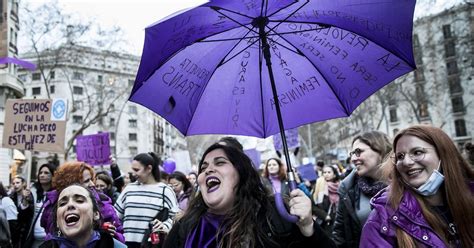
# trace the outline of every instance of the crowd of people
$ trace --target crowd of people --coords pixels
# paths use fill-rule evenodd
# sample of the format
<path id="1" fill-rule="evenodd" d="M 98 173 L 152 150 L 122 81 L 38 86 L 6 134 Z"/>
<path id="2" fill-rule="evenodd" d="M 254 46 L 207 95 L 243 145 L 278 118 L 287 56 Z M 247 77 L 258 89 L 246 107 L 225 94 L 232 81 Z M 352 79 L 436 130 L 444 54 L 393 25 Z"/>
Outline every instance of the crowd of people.
<path id="1" fill-rule="evenodd" d="M 21 176 L 14 177 L 8 190 L 0 181 L 0 247 L 28 248 L 33 247 L 224 247 L 468 247 L 474 247 L 474 171 L 469 159 L 463 156 L 448 135 L 439 128 L 423 125 L 417 125 L 399 131 L 392 141 L 386 134 L 378 131 L 365 132 L 354 137 L 346 167 L 317 161 L 315 168 L 317 179 L 309 181 L 297 174 L 297 189 L 290 190 L 285 163 L 277 157 L 268 159 L 261 170 L 256 170 L 250 158 L 244 153 L 242 145 L 234 138 L 226 137 L 207 148 L 200 160 L 197 171 L 186 174 L 178 171 L 168 174 L 160 170 L 161 160 L 154 152 L 137 154 L 132 160 L 131 171 L 123 174 L 113 159 L 109 171 L 97 171 L 86 163 L 75 161 L 66 162 L 57 168 L 49 163 L 39 166 L 36 182 L 29 186 Z M 297 217 L 296 224 L 279 215 L 273 194 L 281 194 L 289 214 Z"/>

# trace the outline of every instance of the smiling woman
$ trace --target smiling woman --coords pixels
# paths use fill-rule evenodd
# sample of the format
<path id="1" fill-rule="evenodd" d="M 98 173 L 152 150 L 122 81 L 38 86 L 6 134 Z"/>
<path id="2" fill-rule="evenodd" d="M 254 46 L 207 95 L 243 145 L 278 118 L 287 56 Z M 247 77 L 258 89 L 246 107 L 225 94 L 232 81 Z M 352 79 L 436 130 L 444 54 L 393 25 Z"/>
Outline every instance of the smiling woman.
<path id="1" fill-rule="evenodd" d="M 126 247 L 106 233 L 101 233 L 99 230 L 101 219 L 98 203 L 92 193 L 85 187 L 78 185 L 72 185 L 64 189 L 60 192 L 58 200 L 53 209 L 53 220 L 56 225 L 55 231 L 56 235 L 51 239 L 42 244 L 39 248 L 60 247 L 89 247 L 93 248 L 100 247 Z"/>
<path id="2" fill-rule="evenodd" d="M 311 201 L 301 190 L 297 189 L 291 192 L 289 205 L 290 213 L 299 217 L 299 221 L 295 224 L 289 223 L 282 219 L 276 211 L 273 199 L 262 183 L 258 174 L 254 168 L 250 159 L 239 149 L 233 146 L 218 144 L 214 144 L 205 151 L 200 164 L 198 178 L 199 192 L 191 202 L 188 209 L 182 218 L 175 223 L 165 242 L 165 247 L 227 247 L 310 247 L 316 244 L 320 247 L 334 247 L 333 243 L 318 225 L 314 224 L 311 214 Z"/>
<path id="3" fill-rule="evenodd" d="M 418 125 L 400 131 L 394 139 L 394 155 L 386 168 L 392 178 L 390 187 L 377 194 L 372 200 L 373 211 L 364 227 L 361 240 L 361 246 L 388 247 L 474 247 L 474 172 L 458 150 L 453 142 L 445 132 L 438 128 L 430 126 Z"/>

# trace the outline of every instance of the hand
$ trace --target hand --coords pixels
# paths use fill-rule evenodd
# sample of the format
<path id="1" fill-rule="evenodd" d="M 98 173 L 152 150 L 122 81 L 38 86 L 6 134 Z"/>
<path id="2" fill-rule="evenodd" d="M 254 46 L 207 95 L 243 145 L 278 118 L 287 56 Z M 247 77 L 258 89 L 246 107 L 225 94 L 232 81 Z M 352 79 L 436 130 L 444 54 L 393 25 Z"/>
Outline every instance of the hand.
<path id="1" fill-rule="evenodd" d="M 169 230 L 170 231 L 164 223 L 156 219 L 155 219 L 150 223 L 153 225 L 152 232 L 155 233 L 160 232 L 168 234 Z"/>
<path id="2" fill-rule="evenodd" d="M 109 233 L 112 237 L 114 237 L 116 233 L 116 228 L 113 224 L 109 222 L 104 222 L 102 226 L 105 231 Z M 105 227 L 107 228 L 104 228 Z"/>
<path id="3" fill-rule="evenodd" d="M 111 155 L 110 154 L 109 159 L 111 164 L 109 165 L 113 167 L 114 166 L 116 166 L 116 159 Z"/>
<path id="4" fill-rule="evenodd" d="M 300 189 L 296 189 L 290 192 L 290 200 L 289 204 L 290 210 L 290 214 L 294 215 L 299 217 L 299 221 L 296 223 L 300 230 L 303 235 L 307 237 L 311 236 L 314 232 L 313 227 L 313 223 L 311 205 L 311 201 Z"/>

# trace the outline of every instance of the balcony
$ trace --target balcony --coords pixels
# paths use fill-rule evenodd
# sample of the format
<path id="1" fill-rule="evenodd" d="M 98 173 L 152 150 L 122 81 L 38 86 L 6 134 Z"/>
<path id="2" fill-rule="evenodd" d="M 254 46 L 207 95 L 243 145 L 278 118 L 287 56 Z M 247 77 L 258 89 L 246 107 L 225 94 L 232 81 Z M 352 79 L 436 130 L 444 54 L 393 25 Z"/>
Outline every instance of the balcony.
<path id="1" fill-rule="evenodd" d="M 0 71 L 0 87 L 4 87 L 9 88 L 14 90 L 17 96 L 22 97 L 24 96 L 24 89 L 23 91 L 24 86 L 22 81 L 18 78 L 10 74 L 6 73 L 1 73 Z"/>

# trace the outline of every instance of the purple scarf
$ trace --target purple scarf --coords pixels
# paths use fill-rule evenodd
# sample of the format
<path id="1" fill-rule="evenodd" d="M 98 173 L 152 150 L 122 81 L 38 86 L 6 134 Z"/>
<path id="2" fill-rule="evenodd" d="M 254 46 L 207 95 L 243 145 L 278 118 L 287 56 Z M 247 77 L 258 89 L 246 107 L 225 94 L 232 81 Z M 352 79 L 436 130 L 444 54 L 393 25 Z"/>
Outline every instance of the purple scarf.
<path id="1" fill-rule="evenodd" d="M 270 181 L 273 187 L 275 193 L 281 193 L 281 182 L 278 175 L 276 176 L 269 176 Z"/>
<path id="2" fill-rule="evenodd" d="M 203 248 L 213 248 L 218 246 L 219 238 L 218 230 L 222 223 L 225 216 L 212 214 L 210 213 L 205 213 L 200 219 L 198 224 L 191 233 L 187 236 L 185 244 L 185 248 L 192 248 L 196 247 Z"/>

